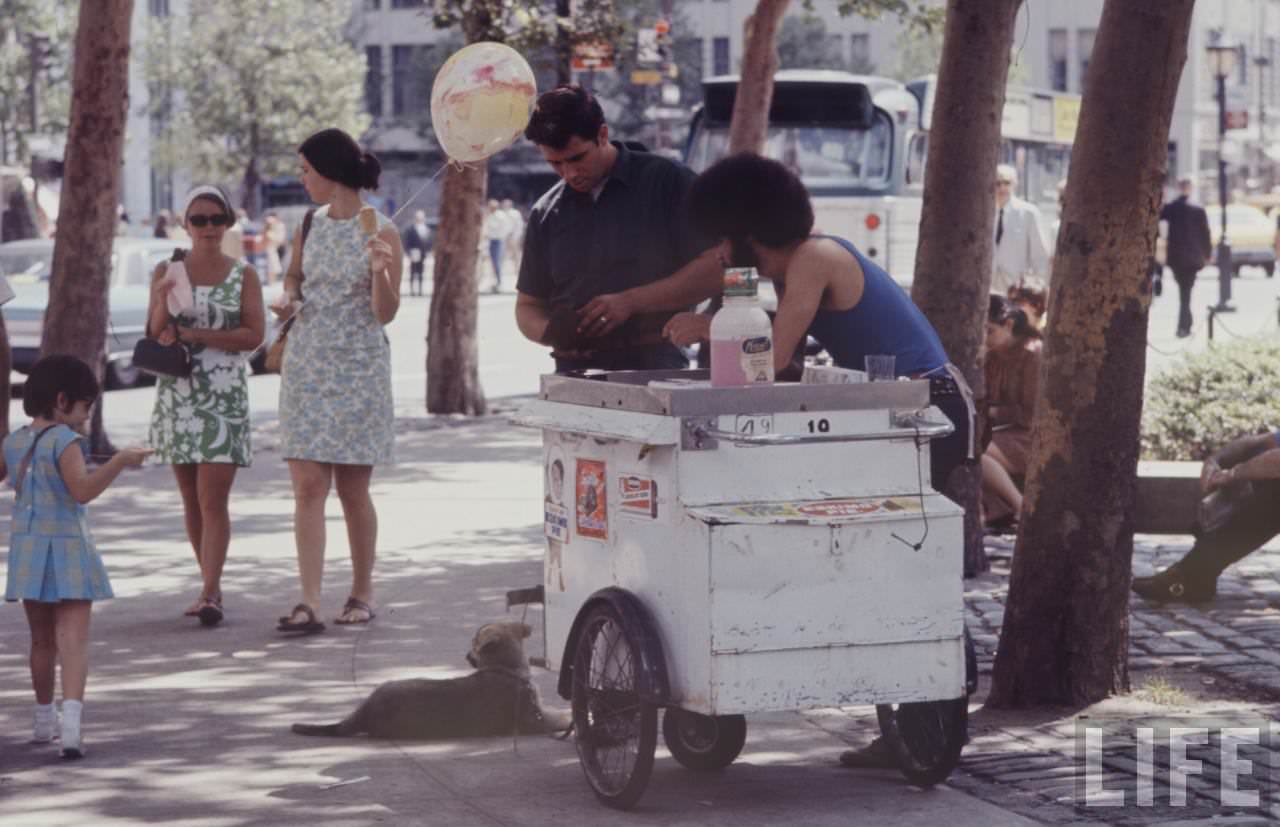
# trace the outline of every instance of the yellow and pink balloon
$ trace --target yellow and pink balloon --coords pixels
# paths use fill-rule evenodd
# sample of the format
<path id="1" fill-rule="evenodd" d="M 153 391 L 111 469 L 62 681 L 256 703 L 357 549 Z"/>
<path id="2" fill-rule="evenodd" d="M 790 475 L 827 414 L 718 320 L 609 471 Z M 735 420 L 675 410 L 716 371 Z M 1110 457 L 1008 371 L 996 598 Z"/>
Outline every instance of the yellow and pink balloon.
<path id="1" fill-rule="evenodd" d="M 508 46 L 494 42 L 478 42 L 470 45 L 453 54 L 439 70 L 432 86 L 431 113 L 434 131 L 443 150 L 455 162 L 468 163 L 482 160 L 510 146 L 524 132 L 536 101 L 536 82 L 530 66 L 520 53 Z"/>

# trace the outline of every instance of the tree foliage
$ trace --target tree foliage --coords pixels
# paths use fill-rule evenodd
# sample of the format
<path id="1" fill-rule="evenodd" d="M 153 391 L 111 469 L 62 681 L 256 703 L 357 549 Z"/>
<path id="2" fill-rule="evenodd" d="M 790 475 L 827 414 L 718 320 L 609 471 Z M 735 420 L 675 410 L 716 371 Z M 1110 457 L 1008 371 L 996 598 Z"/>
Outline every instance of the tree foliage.
<path id="1" fill-rule="evenodd" d="M 619 37 L 615 55 L 615 69 L 610 72 L 593 74 L 592 86 L 605 107 L 612 136 L 645 141 L 656 148 L 657 129 L 651 109 L 660 102 L 661 85 L 639 85 L 631 82 L 632 70 L 659 67 L 642 65 L 639 60 L 638 39 L 640 30 L 652 28 L 663 15 L 661 0 L 634 0 L 618 10 Z M 671 32 L 677 35 L 668 48 L 667 59 L 675 65 L 675 78 L 664 78 L 664 84 L 674 84 L 679 91 L 681 101 L 687 104 L 701 100 L 702 56 L 697 39 L 679 37 L 678 33 L 691 30 L 687 17 L 677 5 L 670 16 Z"/>
<path id="2" fill-rule="evenodd" d="M 790 15 L 783 19 L 777 35 L 777 49 L 780 69 L 803 68 L 850 69 L 840 44 L 830 39 L 825 22 L 821 17 L 811 13 L 805 13 L 800 15 Z M 858 67 L 855 71 L 864 71 L 871 67 Z"/>
<path id="3" fill-rule="evenodd" d="M 366 59 L 346 38 L 350 4 L 312 2 L 308 0 L 220 0 L 216 3 L 192 3 L 188 15 L 151 19 L 153 30 L 146 44 L 146 72 L 151 92 L 150 113 L 165 126 L 157 137 L 152 158 L 160 169 L 185 168 L 198 180 L 240 181 L 240 200 L 251 209 L 255 208 L 259 181 L 296 170 L 296 146 L 314 130 L 337 126 L 358 137 L 369 126 L 363 99 Z"/>
<path id="4" fill-rule="evenodd" d="M 1144 401 L 1142 436 L 1142 458 L 1153 460 L 1201 461 L 1210 453 L 1240 435 L 1255 432 L 1261 427 L 1272 429 L 1280 426 L 1275 400 L 1280 397 L 1280 343 L 1266 338 L 1242 340 L 1184 357 L 1180 362 L 1151 379 Z"/>
<path id="5" fill-rule="evenodd" d="M 0 0 L 0 163 L 26 162 L 29 157 L 29 137 L 33 134 L 64 134 L 69 124 L 71 57 L 79 0 Z M 30 118 L 33 60 L 39 80 L 34 89 L 38 123 L 32 124 Z"/>

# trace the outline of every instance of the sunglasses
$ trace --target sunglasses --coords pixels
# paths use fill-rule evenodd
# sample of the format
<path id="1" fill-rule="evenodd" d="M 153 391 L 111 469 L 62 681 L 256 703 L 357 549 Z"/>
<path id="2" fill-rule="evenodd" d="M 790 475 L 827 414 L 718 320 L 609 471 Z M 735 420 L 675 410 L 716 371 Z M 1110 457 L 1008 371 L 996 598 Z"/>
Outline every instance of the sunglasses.
<path id="1" fill-rule="evenodd" d="M 197 228 L 203 228 L 211 224 L 215 227 L 228 226 L 231 222 L 230 218 L 224 214 L 216 214 L 211 216 L 201 215 L 192 215 L 187 218 L 188 223 Z"/>

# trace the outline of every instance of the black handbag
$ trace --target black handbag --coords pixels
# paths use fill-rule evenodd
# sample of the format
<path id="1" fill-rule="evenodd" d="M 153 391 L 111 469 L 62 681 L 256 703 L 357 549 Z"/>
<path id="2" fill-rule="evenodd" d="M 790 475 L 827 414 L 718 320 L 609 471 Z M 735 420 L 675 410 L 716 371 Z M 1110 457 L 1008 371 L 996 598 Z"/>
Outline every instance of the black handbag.
<path id="1" fill-rule="evenodd" d="M 192 355 L 188 346 L 180 339 L 166 346 L 153 338 L 145 337 L 138 340 L 133 351 L 132 365 L 155 375 L 183 378 L 190 377 L 192 370 Z M 173 324 L 174 331 L 177 336 L 177 326 Z"/>

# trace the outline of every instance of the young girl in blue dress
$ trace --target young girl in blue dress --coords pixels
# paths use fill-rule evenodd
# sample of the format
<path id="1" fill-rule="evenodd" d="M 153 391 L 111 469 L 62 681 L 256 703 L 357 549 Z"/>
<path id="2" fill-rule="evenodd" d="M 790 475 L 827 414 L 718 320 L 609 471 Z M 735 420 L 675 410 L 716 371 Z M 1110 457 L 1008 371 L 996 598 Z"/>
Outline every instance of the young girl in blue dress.
<path id="1" fill-rule="evenodd" d="M 5 600 L 22 601 L 31 633 L 30 669 L 36 701 L 33 743 L 48 743 L 60 734 L 62 757 L 82 758 L 80 722 L 88 668 L 88 639 L 92 601 L 113 597 L 109 580 L 88 528 L 85 505 L 102 493 L 126 466 L 138 466 L 150 451 L 142 447 L 120 450 L 106 463 L 89 472 L 80 443 L 100 389 L 91 367 L 73 356 L 59 355 L 42 358 L 34 366 L 24 386 L 23 407 L 33 421 L 4 438 L 0 478 L 7 475 L 17 495 L 12 518 Z M 61 662 L 63 700 L 61 726 L 53 702 L 56 663 Z"/>

